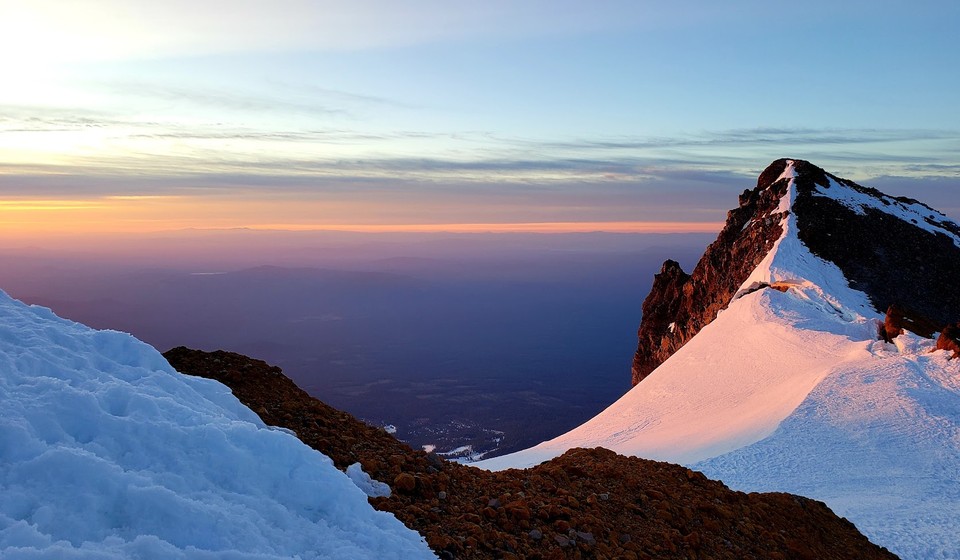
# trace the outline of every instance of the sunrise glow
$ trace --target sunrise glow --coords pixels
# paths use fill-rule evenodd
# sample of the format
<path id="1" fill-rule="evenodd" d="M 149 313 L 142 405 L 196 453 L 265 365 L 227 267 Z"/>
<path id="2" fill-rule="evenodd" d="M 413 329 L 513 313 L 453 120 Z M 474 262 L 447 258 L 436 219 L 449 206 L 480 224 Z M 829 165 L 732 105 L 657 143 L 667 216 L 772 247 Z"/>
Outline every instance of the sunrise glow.
<path id="1" fill-rule="evenodd" d="M 606 221 L 450 223 L 362 223 L 343 221 L 282 222 L 263 220 L 263 216 L 302 215 L 315 211 L 318 215 L 329 209 L 318 203 L 306 207 L 288 202 L 259 200 L 226 204 L 218 200 L 172 196 L 140 195 L 119 195 L 87 200 L 37 199 L 16 199 L 0 200 L 0 232 L 9 235 L 65 234 L 70 233 L 147 233 L 188 229 L 219 229 L 242 228 L 256 230 L 368 232 L 373 233 L 399 232 L 500 233 L 506 232 L 531 233 L 609 232 L 614 233 L 677 233 L 716 232 L 723 226 L 722 222 Z"/>
<path id="2" fill-rule="evenodd" d="M 764 23 L 783 19 L 779 9 L 761 3 L 744 10 L 700 2 L 695 10 L 635 2 L 612 2 L 601 10 L 585 5 L 488 3 L 442 7 L 418 2 L 401 8 L 376 0 L 339 5 L 298 0 L 263 3 L 101 0 L 81 3 L 36 0 L 0 5 L 0 63 L 5 75 L 0 100 L 0 231 L 9 236 L 75 231 L 120 233 L 205 228 L 374 231 L 679 232 L 715 230 L 729 208 L 730 195 L 756 176 L 757 166 L 786 155 L 804 156 L 866 185 L 874 178 L 890 192 L 927 201 L 951 215 L 960 214 L 956 185 L 960 128 L 951 93 L 960 89 L 957 73 L 927 70 L 952 67 L 953 30 L 946 5 L 915 6 L 897 16 L 824 2 L 789 17 L 788 28 L 810 40 L 770 42 Z M 893 59 L 918 61 L 901 67 L 906 74 L 891 82 L 883 71 Z M 774 93 L 764 85 L 783 78 L 791 85 Z M 823 25 L 829 19 L 846 31 L 835 34 Z M 858 101 L 870 90 L 871 103 Z"/>

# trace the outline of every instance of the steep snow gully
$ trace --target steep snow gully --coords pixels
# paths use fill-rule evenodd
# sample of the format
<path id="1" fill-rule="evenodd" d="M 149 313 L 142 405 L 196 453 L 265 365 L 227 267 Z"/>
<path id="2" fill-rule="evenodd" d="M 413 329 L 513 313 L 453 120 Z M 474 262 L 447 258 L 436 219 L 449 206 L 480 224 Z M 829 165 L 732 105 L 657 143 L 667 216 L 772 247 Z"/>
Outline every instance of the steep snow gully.
<path id="1" fill-rule="evenodd" d="M 949 360 L 949 352 L 934 350 L 934 341 L 907 332 L 888 344 L 877 339 L 883 316 L 867 276 L 851 282 L 838 265 L 811 252 L 799 228 L 816 221 L 798 211 L 798 181 L 806 179 L 803 204 L 812 209 L 820 197 L 854 215 L 874 214 L 887 228 L 919 230 L 918 239 L 960 248 L 960 226 L 919 202 L 895 199 L 828 174 L 806 162 L 781 159 L 782 171 L 766 188 L 786 188 L 777 208 L 755 219 L 777 218 L 783 232 L 719 314 L 623 397 L 588 422 L 556 438 L 520 452 L 477 463 L 489 469 L 530 466 L 556 456 L 573 447 L 605 447 L 625 454 L 682 463 L 744 491 L 784 491 L 823 500 L 837 513 L 850 519 L 873 541 L 908 559 L 960 558 L 960 390 L 960 360 Z M 960 320 L 960 307 L 927 305 Z M 875 240 L 876 244 L 898 244 L 897 235 Z M 955 285 L 956 277 L 932 281 Z M 904 253 L 912 249 L 899 247 L 888 251 Z M 834 244 L 849 243 L 839 235 Z M 872 293 L 852 289 L 851 283 Z"/>

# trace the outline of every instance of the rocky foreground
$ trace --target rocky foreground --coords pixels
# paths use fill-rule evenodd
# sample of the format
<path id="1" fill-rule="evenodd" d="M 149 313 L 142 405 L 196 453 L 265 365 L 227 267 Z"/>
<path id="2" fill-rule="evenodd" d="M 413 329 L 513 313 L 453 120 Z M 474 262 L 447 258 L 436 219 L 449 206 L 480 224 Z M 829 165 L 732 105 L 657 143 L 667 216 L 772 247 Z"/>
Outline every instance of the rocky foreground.
<path id="1" fill-rule="evenodd" d="M 848 559 L 897 558 L 892 553 L 869 542 L 850 522 L 835 515 L 821 502 L 787 494 L 735 492 L 697 472 L 676 465 L 617 455 L 604 449 L 576 449 L 532 469 L 492 472 L 445 461 L 435 455 L 412 449 L 381 430 L 368 425 L 307 395 L 276 367 L 238 354 L 219 351 L 210 353 L 178 347 L 163 354 L 182 373 L 213 378 L 224 383 L 266 423 L 291 429 L 307 444 L 330 457 L 341 470 L 358 461 L 373 478 L 389 483 L 393 490 L 391 497 L 369 499 L 376 509 L 392 512 L 403 523 L 422 534 L 440 558 L 689 558 Z"/>

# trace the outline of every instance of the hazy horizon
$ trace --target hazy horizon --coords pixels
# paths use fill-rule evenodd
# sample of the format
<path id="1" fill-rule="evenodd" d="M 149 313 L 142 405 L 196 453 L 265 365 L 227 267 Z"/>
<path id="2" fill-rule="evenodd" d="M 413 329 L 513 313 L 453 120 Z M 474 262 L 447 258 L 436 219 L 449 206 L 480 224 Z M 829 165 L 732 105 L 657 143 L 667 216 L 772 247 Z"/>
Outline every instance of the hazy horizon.
<path id="1" fill-rule="evenodd" d="M 237 230 L 188 235 L 134 240 L 122 247 L 101 246 L 95 250 L 0 249 L 0 287 L 16 298 L 51 307 L 57 314 L 95 327 L 129 332 L 163 351 L 176 346 L 238 352 L 276 364 L 310 394 L 373 423 L 397 425 L 398 436 L 416 445 L 428 444 L 451 448 L 471 442 L 482 447 L 500 436 L 506 449 L 515 449 L 558 434 L 601 410 L 629 388 L 631 362 L 642 301 L 664 258 L 674 258 L 691 267 L 714 234 L 507 233 L 495 234 L 272 232 Z"/>

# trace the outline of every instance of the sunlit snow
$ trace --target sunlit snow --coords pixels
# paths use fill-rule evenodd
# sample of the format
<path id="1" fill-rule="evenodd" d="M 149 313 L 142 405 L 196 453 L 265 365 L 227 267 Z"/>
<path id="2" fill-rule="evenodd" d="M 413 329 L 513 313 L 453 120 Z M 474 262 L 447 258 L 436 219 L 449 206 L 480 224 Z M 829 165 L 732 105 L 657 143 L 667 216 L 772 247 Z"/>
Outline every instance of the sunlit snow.
<path id="1" fill-rule="evenodd" d="M 485 469 L 532 466 L 574 447 L 604 447 L 626 454 L 690 465 L 740 490 L 793 492 L 825 501 L 835 512 L 853 521 L 870 539 L 907 559 L 960 558 L 960 391 L 960 360 L 948 360 L 948 353 L 934 350 L 933 341 L 906 334 L 890 344 L 876 340 L 882 315 L 873 310 L 864 294 L 851 289 L 838 267 L 813 255 L 797 238 L 795 217 L 790 213 L 782 220 L 783 234 L 724 312 L 627 394 L 591 420 L 569 432 L 527 450 L 477 463 Z M 920 212 L 945 220 L 921 205 L 875 203 L 851 188 L 831 180 L 831 188 L 817 194 L 889 212 L 902 218 L 923 222 Z M 778 211 L 789 211 L 795 196 L 792 164 L 780 176 L 791 183 Z M 767 289 L 750 291 L 763 284 L 786 286 L 786 292 Z M 922 228 L 950 233 L 926 221 Z"/>

